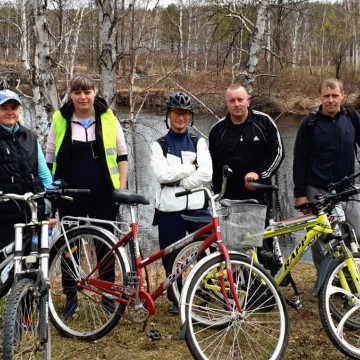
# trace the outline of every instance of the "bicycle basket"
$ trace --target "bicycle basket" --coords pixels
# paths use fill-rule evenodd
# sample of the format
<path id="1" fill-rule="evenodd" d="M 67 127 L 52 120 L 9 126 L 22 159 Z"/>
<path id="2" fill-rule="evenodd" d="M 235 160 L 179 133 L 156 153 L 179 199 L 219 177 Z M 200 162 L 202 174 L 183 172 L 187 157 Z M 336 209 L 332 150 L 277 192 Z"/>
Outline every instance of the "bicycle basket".
<path id="1" fill-rule="evenodd" d="M 230 207 L 224 207 L 218 210 L 219 219 L 220 223 L 223 241 L 229 248 L 254 247 L 261 247 L 262 243 L 265 226 L 266 213 L 267 207 L 263 205 L 253 204 L 238 204 Z"/>

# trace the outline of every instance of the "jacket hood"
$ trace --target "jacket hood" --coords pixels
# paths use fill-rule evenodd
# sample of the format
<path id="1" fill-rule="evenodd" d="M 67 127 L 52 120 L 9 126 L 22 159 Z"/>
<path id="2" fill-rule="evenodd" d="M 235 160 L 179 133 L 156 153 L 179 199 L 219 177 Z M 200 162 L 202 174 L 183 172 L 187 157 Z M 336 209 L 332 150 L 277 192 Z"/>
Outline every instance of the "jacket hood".
<path id="1" fill-rule="evenodd" d="M 108 105 L 105 99 L 96 96 L 94 102 L 95 115 L 99 116 L 106 112 L 108 108 Z M 60 109 L 60 111 L 62 115 L 65 119 L 70 120 L 75 110 L 75 108 L 72 100 L 70 98 Z"/>

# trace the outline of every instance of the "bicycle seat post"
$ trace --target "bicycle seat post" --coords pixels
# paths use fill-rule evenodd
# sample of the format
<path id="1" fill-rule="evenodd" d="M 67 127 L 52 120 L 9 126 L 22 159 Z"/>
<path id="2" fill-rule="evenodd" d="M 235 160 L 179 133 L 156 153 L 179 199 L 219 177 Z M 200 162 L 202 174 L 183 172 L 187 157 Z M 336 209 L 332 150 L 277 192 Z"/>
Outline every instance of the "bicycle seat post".
<path id="1" fill-rule="evenodd" d="M 136 205 L 132 204 L 130 204 L 130 210 L 131 218 L 131 222 L 132 224 L 136 223 L 136 214 L 135 216 Z"/>

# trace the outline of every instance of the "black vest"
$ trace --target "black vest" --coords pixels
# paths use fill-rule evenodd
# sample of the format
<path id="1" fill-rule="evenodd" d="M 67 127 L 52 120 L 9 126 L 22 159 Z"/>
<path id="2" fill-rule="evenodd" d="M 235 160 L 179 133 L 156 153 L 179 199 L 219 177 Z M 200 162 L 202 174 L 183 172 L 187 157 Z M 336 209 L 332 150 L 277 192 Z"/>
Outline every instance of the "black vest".
<path id="1" fill-rule="evenodd" d="M 36 193 L 44 190 L 41 179 L 38 174 L 38 148 L 36 135 L 31 131 L 20 125 L 20 128 L 13 134 L 8 133 L 1 125 L 0 128 L 0 190 L 6 193 L 15 193 L 22 194 L 29 191 Z"/>

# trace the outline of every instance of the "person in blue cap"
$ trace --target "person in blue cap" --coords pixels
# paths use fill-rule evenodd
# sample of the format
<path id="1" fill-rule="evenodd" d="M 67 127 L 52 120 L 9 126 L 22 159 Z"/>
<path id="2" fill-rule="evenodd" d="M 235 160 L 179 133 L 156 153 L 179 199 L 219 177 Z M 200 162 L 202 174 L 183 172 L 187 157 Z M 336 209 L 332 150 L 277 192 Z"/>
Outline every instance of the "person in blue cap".
<path id="1" fill-rule="evenodd" d="M 0 190 L 4 193 L 10 193 L 23 194 L 27 192 L 37 193 L 43 191 L 52 183 L 52 177 L 46 163 L 44 155 L 35 133 L 20 124 L 21 114 L 20 116 L 21 102 L 19 95 L 11 90 L 0 90 Z M 14 224 L 20 222 L 25 222 L 28 209 L 26 209 L 25 204 L 19 206 L 12 201 L 0 203 L 0 249 L 14 241 Z M 44 207 L 39 205 L 39 215 L 44 216 Z"/>

